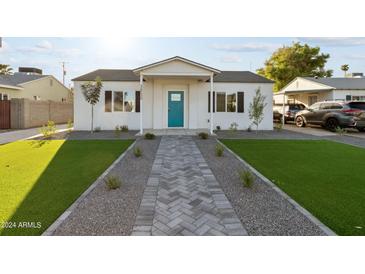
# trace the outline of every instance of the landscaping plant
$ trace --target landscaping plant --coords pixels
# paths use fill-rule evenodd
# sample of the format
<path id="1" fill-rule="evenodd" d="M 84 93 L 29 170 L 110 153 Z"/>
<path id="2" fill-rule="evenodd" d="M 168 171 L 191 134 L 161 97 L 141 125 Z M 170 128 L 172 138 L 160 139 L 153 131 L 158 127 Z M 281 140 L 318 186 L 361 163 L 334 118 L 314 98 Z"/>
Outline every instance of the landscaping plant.
<path id="1" fill-rule="evenodd" d="M 116 138 L 120 138 L 121 132 L 121 128 L 118 126 L 116 126 L 114 131 L 115 135 Z"/>
<path id="2" fill-rule="evenodd" d="M 347 133 L 347 130 L 338 126 L 338 127 L 335 128 L 335 132 L 340 135 L 343 135 Z"/>
<path id="3" fill-rule="evenodd" d="M 208 133 L 204 132 L 201 132 L 197 135 L 201 138 L 199 139 L 208 139 L 209 136 Z"/>
<path id="4" fill-rule="evenodd" d="M 68 119 L 67 126 L 68 132 L 71 132 L 72 131 L 73 123 L 71 119 Z"/>
<path id="5" fill-rule="evenodd" d="M 216 156 L 220 157 L 223 156 L 224 148 L 221 144 L 217 144 L 215 148 L 215 152 Z"/>
<path id="6" fill-rule="evenodd" d="M 121 131 L 124 132 L 128 132 L 128 130 L 129 130 L 127 125 L 124 125 L 120 126 Z"/>
<path id="7" fill-rule="evenodd" d="M 142 155 L 142 149 L 141 148 L 136 146 L 133 151 L 134 155 L 137 157 L 141 157 Z"/>
<path id="8" fill-rule="evenodd" d="M 96 77 L 95 82 L 89 82 L 81 85 L 82 92 L 84 96 L 86 101 L 90 104 L 91 104 L 91 133 L 93 133 L 94 125 L 93 127 L 94 109 L 94 105 L 96 105 L 99 101 L 100 97 L 100 93 L 103 86 L 100 77 Z"/>
<path id="9" fill-rule="evenodd" d="M 155 139 L 155 135 L 152 133 L 147 132 L 144 136 L 146 140 L 147 139 Z"/>
<path id="10" fill-rule="evenodd" d="M 53 121 L 49 121 L 48 120 L 47 125 L 42 126 L 42 129 L 41 127 L 40 131 L 44 138 L 51 138 L 56 132 L 56 127 L 54 122 Z"/>
<path id="11" fill-rule="evenodd" d="M 251 188 L 253 184 L 255 179 L 252 173 L 248 170 L 241 170 L 243 171 L 239 171 L 239 175 L 240 179 L 243 184 L 244 187 Z"/>
<path id="12" fill-rule="evenodd" d="M 96 132 L 100 132 L 101 131 L 101 127 L 99 126 L 97 127 L 95 127 L 94 130 Z"/>
<path id="13" fill-rule="evenodd" d="M 258 130 L 259 124 L 261 123 L 264 117 L 264 109 L 267 104 L 265 101 L 266 97 L 261 94 L 261 92 L 260 88 L 258 88 L 252 102 L 250 103 L 249 108 L 249 118 L 256 127 L 256 133 Z"/>
<path id="14" fill-rule="evenodd" d="M 116 176 L 109 176 L 105 178 L 104 181 L 109 190 L 111 190 L 120 188 L 121 184 L 121 180 Z"/>
<path id="15" fill-rule="evenodd" d="M 233 131 L 237 131 L 238 125 L 236 122 L 234 122 L 230 124 L 229 130 Z"/>

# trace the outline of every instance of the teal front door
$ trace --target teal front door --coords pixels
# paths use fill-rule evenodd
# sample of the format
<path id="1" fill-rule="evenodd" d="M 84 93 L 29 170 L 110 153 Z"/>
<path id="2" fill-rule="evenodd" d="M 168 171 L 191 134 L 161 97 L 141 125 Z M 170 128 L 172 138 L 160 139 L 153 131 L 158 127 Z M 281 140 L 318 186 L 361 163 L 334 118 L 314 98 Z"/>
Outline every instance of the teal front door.
<path id="1" fill-rule="evenodd" d="M 184 92 L 182 91 L 168 91 L 168 127 L 183 127 L 184 125 Z"/>

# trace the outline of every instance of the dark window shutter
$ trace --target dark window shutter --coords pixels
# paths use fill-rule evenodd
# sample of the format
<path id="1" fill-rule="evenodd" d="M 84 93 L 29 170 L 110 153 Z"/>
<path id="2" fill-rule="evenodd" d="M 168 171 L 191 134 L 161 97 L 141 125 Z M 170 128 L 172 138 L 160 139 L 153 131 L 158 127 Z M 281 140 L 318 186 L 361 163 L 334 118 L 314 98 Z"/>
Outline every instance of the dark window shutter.
<path id="1" fill-rule="evenodd" d="M 136 110 L 134 111 L 139 112 L 140 112 L 140 91 L 136 91 L 135 93 L 135 97 L 136 103 L 135 101 L 136 106 Z"/>
<path id="2" fill-rule="evenodd" d="M 112 99 L 112 91 L 105 91 L 105 112 L 111 112 L 112 108 L 112 103 L 111 105 Z"/>
<path id="3" fill-rule="evenodd" d="M 211 100 L 210 98 L 211 94 L 210 90 L 208 93 L 208 113 L 210 113 L 210 108 L 211 108 L 210 104 Z M 215 112 L 215 92 L 213 92 L 213 112 Z"/>
<path id="4" fill-rule="evenodd" d="M 244 111 L 244 92 L 237 92 L 237 112 L 239 113 L 243 113 Z"/>

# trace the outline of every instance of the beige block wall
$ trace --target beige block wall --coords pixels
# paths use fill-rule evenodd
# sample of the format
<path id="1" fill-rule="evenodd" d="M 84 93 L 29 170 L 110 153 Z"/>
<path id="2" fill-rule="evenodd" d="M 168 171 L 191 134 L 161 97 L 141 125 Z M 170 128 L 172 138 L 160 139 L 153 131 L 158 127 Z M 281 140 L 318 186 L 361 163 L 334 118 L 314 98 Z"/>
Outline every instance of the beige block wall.
<path id="1" fill-rule="evenodd" d="M 70 119 L 73 120 L 73 104 L 69 102 L 39 101 L 32 100 L 26 99 L 19 99 L 15 98 L 11 100 L 11 128 L 17 129 L 34 127 L 41 126 L 45 124 L 50 120 L 55 122 L 56 124 L 65 123 Z"/>

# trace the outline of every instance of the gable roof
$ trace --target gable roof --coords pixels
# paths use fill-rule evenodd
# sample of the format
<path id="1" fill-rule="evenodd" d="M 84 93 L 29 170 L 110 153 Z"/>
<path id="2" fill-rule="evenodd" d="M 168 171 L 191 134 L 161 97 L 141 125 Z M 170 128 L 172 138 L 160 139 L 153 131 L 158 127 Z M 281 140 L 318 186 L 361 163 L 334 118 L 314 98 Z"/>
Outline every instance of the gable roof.
<path id="1" fill-rule="evenodd" d="M 29 75 L 20 73 L 16 73 L 12 75 L 0 75 L 0 86 L 6 86 L 10 88 L 13 88 L 17 89 L 21 88 L 20 84 L 24 84 L 28 82 L 40 79 L 45 77 L 49 77 L 49 75 Z"/>
<path id="2" fill-rule="evenodd" d="M 365 78 L 346 78 L 342 77 L 334 78 L 322 78 L 306 77 L 302 77 L 302 78 L 315 82 L 326 85 L 335 89 L 340 90 L 360 90 L 358 89 L 364 90 L 365 88 Z"/>
<path id="3" fill-rule="evenodd" d="M 139 77 L 135 74 L 133 70 L 117 69 L 99 69 L 92 72 L 83 75 L 71 80 L 76 81 L 93 81 L 98 76 L 104 81 L 133 81 L 139 82 Z M 214 82 L 225 82 L 248 83 L 273 83 L 273 81 L 249 71 L 221 71 L 221 73 L 214 76 Z"/>
<path id="4" fill-rule="evenodd" d="M 153 63 L 134 69 L 133 72 L 137 73 L 145 69 L 147 69 L 153 67 L 176 60 L 179 61 L 193 65 L 210 71 L 216 73 L 220 73 L 220 70 L 210 67 L 182 57 L 178 56 L 176 56 L 166 59 Z"/>

